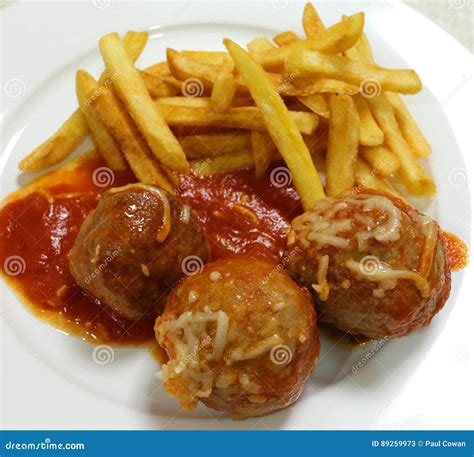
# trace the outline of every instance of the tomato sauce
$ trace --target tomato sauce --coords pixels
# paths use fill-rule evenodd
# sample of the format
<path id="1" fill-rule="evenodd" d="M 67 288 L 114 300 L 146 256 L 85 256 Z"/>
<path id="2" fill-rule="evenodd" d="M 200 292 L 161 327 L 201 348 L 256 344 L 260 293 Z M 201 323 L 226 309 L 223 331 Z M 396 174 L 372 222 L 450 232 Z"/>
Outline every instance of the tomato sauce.
<path id="1" fill-rule="evenodd" d="M 81 162 L 76 168 L 62 170 L 31 192 L 7 203 L 0 211 L 0 260 L 5 278 L 23 297 L 33 312 L 56 327 L 92 342 L 134 345 L 146 343 L 153 339 L 153 320 L 128 321 L 115 313 L 77 285 L 69 271 L 67 255 L 73 245 L 82 223 L 88 213 L 96 207 L 100 194 L 111 187 L 117 187 L 135 181 L 130 172 L 112 173 L 113 181 L 106 174 L 103 180 L 97 178 L 97 171 L 105 165 L 99 158 L 94 158 Z M 182 179 L 176 193 L 195 209 L 205 232 L 209 238 L 214 259 L 236 254 L 243 254 L 278 261 L 285 247 L 287 230 L 291 219 L 302 212 L 296 191 L 290 186 L 277 187 L 272 184 L 269 175 L 257 181 L 252 170 L 204 178 L 189 177 Z"/>
<path id="2" fill-rule="evenodd" d="M 453 234 L 448 232 L 443 232 L 445 243 L 446 252 L 451 270 L 454 271 L 459 271 L 466 267 L 468 263 L 469 259 L 469 254 L 467 245 L 460 238 Z"/>

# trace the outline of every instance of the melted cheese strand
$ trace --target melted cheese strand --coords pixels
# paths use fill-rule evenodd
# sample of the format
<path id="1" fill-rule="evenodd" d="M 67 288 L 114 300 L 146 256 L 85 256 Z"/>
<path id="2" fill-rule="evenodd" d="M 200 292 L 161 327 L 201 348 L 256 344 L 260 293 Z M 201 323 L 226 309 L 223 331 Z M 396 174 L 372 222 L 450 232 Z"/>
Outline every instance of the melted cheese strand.
<path id="1" fill-rule="evenodd" d="M 394 284 L 392 282 L 388 287 L 384 287 L 384 281 L 396 281 L 400 279 L 407 279 L 413 281 L 423 297 L 429 297 L 431 294 L 430 286 L 427 280 L 419 274 L 413 271 L 407 270 L 394 270 L 385 264 L 381 264 L 380 270 L 376 272 L 365 272 L 361 267 L 360 263 L 353 260 L 346 261 L 346 267 L 362 276 L 369 281 L 378 282 L 382 289 L 386 290 L 394 288 Z"/>

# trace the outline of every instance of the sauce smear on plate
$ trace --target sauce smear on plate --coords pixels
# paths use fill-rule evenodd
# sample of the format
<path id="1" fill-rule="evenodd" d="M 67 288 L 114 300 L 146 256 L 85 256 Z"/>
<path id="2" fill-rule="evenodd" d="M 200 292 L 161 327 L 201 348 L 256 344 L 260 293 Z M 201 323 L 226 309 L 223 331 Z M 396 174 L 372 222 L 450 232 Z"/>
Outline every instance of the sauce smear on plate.
<path id="1" fill-rule="evenodd" d="M 5 278 L 22 295 L 34 314 L 48 321 L 54 326 L 93 342 L 134 345 L 146 343 L 153 339 L 153 320 L 148 319 L 132 322 L 121 317 L 92 297 L 76 284 L 69 270 L 67 257 L 83 221 L 89 212 L 95 208 L 100 194 L 108 189 L 136 181 L 130 172 L 112 173 L 99 158 L 91 158 L 80 163 L 76 168 L 63 170 L 53 175 L 35 190 L 10 201 L 0 210 L 0 260 Z M 296 191 L 291 186 L 273 187 L 269 176 L 257 181 L 252 170 L 204 178 L 188 177 L 182 179 L 177 194 L 196 211 L 211 244 L 213 260 L 239 253 L 278 262 L 286 243 L 286 235 L 290 220 L 302 211 Z"/>

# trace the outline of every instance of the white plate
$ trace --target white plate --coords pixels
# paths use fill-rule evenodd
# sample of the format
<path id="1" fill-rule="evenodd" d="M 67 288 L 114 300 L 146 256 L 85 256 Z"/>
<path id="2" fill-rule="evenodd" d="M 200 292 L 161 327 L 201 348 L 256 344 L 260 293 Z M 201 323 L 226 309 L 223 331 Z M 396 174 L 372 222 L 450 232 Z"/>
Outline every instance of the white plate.
<path id="1" fill-rule="evenodd" d="M 2 400 L 3 428 L 103 429 L 218 428 L 320 429 L 325 428 L 472 428 L 472 397 L 473 341 L 470 334 L 474 317 L 472 267 L 463 273 L 455 273 L 451 298 L 429 328 L 414 335 L 388 343 L 368 357 L 367 350 L 351 353 L 324 342 L 320 362 L 296 405 L 282 412 L 260 419 L 236 422 L 202 406 L 192 414 L 180 411 L 175 401 L 169 398 L 153 375 L 157 367 L 145 350 L 115 349 L 113 362 L 101 366 L 93 361 L 93 346 L 59 332 L 38 321 L 27 312 L 8 288 L 2 283 Z M 244 44 L 254 37 L 292 29 L 299 32 L 303 4 L 293 0 L 275 0 L 263 2 L 172 2 L 123 3 L 112 0 L 96 0 L 83 3 L 57 3 L 23 2 L 11 5 L 2 14 L 3 101 L 2 108 L 2 196 L 6 195 L 23 182 L 15 168 L 19 160 L 58 126 L 75 107 L 74 71 L 82 66 L 98 75 L 102 65 L 96 45 L 98 38 L 106 32 L 133 29 L 149 29 L 153 37 L 138 65 L 150 64 L 164 57 L 165 47 L 196 49 L 222 49 L 222 37 L 228 36 Z M 443 227 L 469 241 L 471 219 L 470 196 L 467 177 L 474 168 L 472 132 L 473 61 L 468 52 L 436 26 L 412 10 L 397 3 L 318 2 L 318 7 L 326 23 L 334 23 L 342 15 L 362 10 L 366 12 L 366 28 L 379 63 L 392 67 L 411 67 L 416 69 L 424 82 L 424 92 L 409 99 L 408 104 L 433 145 L 430 165 L 439 188 L 438 196 L 427 208 L 440 222 Z M 367 361 L 360 370 L 351 368 L 360 361 Z M 453 15 L 458 9 L 460 2 L 453 2 Z"/>

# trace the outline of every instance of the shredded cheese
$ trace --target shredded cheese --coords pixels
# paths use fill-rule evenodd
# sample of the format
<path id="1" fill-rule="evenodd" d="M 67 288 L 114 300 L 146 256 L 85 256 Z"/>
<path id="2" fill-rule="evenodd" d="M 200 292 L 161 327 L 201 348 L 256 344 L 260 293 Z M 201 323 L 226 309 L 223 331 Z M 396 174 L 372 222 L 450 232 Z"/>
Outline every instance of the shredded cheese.
<path id="1" fill-rule="evenodd" d="M 302 244 L 307 247 L 313 242 L 320 246 L 331 246 L 341 249 L 348 248 L 351 239 L 340 235 L 352 231 L 354 224 L 363 225 L 364 229 L 360 229 L 354 234 L 350 232 L 350 236 L 356 238 L 359 251 L 367 251 L 369 240 L 373 238 L 382 243 L 389 243 L 399 239 L 402 218 L 401 212 L 388 197 L 369 194 L 360 194 L 355 196 L 351 193 L 343 195 L 337 198 L 326 198 L 317 203 L 313 211 L 305 213 L 295 219 L 292 227 Z M 339 216 L 340 212 L 352 206 L 358 207 L 358 213 L 354 214 L 353 219 Z M 383 214 L 384 220 L 379 216 Z"/>
<path id="2" fill-rule="evenodd" d="M 413 281 L 423 297 L 429 297 L 431 294 L 430 286 L 427 280 L 419 274 L 413 271 L 407 270 L 393 270 L 387 264 L 381 263 L 379 271 L 375 272 L 365 272 L 360 263 L 353 260 L 346 261 L 347 268 L 359 275 L 370 281 L 379 283 L 381 289 L 385 291 L 388 290 L 393 289 L 399 279 L 407 279 Z"/>
<path id="3" fill-rule="evenodd" d="M 317 272 L 316 277 L 318 284 L 312 284 L 313 289 L 317 292 L 318 296 L 321 301 L 326 301 L 328 298 L 330 290 L 329 285 L 327 281 L 327 274 L 329 262 L 329 255 L 324 255 L 319 259 L 318 264 L 318 268 Z"/>

